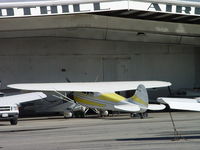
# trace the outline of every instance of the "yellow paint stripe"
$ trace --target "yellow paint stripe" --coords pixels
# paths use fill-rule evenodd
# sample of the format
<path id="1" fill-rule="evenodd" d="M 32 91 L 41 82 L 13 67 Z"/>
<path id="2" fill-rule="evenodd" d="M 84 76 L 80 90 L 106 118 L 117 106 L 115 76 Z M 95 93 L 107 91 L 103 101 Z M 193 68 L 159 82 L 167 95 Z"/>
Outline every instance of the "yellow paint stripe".
<path id="1" fill-rule="evenodd" d="M 136 102 L 137 102 L 146 106 L 148 106 L 148 103 L 136 96 L 132 96 L 134 97 L 130 97 Z"/>
<path id="2" fill-rule="evenodd" d="M 119 95 L 115 93 L 107 93 L 103 94 L 97 97 L 94 98 L 107 101 L 116 102 L 120 102 L 126 99 L 124 97 Z"/>
<path id="3" fill-rule="evenodd" d="M 104 104 L 102 104 L 94 102 L 84 99 L 82 99 L 78 97 L 74 97 L 75 101 L 79 103 L 90 105 L 94 106 L 103 107 L 106 105 Z"/>

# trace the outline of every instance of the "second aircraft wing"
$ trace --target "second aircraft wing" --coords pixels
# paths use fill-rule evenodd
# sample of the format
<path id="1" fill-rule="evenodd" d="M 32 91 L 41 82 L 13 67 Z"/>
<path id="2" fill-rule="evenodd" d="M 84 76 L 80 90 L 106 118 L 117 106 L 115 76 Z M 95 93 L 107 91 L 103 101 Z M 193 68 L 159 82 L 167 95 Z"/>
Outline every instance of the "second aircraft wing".
<path id="1" fill-rule="evenodd" d="M 0 105 L 10 105 L 14 104 L 19 105 L 20 103 L 32 101 L 42 99 L 47 97 L 44 93 L 40 92 L 35 92 L 31 93 L 21 94 L 9 96 L 0 97 Z"/>
<path id="2" fill-rule="evenodd" d="M 157 101 L 164 104 L 168 104 L 171 109 L 183 110 L 194 111 L 200 111 L 200 104 L 198 100 L 197 99 L 181 98 L 173 98 L 161 97 L 157 99 Z"/>

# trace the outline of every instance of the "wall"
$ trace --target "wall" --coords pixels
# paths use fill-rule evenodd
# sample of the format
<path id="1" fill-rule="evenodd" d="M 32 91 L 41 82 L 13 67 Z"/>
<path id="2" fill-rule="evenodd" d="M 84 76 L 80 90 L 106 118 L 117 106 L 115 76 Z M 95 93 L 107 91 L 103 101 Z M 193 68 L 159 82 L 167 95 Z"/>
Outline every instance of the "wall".
<path id="1" fill-rule="evenodd" d="M 24 38 L 0 39 L 0 79 L 4 88 L 7 84 L 25 82 L 65 82 L 67 78 L 73 81 L 99 81 L 106 80 L 104 81 L 127 80 L 161 80 L 173 82 L 173 89 L 186 88 L 191 88 L 199 86 L 200 82 L 199 75 L 199 55 L 196 55 L 199 48 L 188 45 L 174 45 L 137 42 L 104 41 L 98 40 L 92 40 L 74 39 L 50 37 L 39 37 L 35 38 Z"/>

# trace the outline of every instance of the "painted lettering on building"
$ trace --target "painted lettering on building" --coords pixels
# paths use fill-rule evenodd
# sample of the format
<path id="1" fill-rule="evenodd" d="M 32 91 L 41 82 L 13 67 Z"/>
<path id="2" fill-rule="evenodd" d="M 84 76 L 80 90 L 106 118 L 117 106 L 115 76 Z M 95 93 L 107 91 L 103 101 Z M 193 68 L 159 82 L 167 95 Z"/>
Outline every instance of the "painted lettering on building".
<path id="1" fill-rule="evenodd" d="M 57 5 L 59 4 L 53 5 L 54 4 L 48 5 L 48 4 L 40 6 L 41 5 L 34 6 L 30 6 L 12 7 L 7 7 L 9 8 L 2 7 L 2 9 L 0 4 L 0 18 L 11 17 L 19 17 L 32 16 L 51 15 L 66 14 L 87 13 L 97 12 L 101 11 L 124 10 L 135 10 L 150 11 L 167 13 L 171 13 L 189 15 L 193 15 L 200 16 L 200 7 L 190 6 L 184 6 L 169 4 L 164 4 L 145 2 L 135 1 L 129 0 L 123 0 L 125 1 L 120 1 L 92 2 L 85 3 L 67 4 L 63 4 Z"/>

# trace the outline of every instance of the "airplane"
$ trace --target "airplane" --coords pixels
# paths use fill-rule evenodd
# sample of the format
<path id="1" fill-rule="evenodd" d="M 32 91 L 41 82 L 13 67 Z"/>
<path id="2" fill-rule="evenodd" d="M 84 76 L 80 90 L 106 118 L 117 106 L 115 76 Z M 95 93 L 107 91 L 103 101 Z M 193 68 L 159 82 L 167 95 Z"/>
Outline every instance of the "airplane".
<path id="1" fill-rule="evenodd" d="M 98 111 L 100 115 L 108 115 L 108 110 L 115 111 L 122 111 L 131 113 L 131 117 L 135 117 L 135 113 L 141 118 L 147 117 L 146 110 L 161 110 L 165 108 L 165 106 L 161 104 L 149 104 L 148 94 L 147 93 L 146 88 L 158 88 L 171 86 L 171 82 L 157 81 L 120 81 L 116 82 L 91 82 L 57 83 L 35 83 L 13 84 L 7 86 L 11 88 L 23 90 L 38 91 L 53 91 L 57 93 L 62 92 L 73 92 L 73 99 L 75 103 L 79 104 L 88 108 L 91 108 Z M 131 98 L 126 98 L 116 93 L 122 91 L 127 91 L 128 90 L 136 90 L 135 94 Z M 66 116 L 71 117 L 73 113 L 73 109 L 65 112 Z M 82 110 L 83 118 L 88 110 Z"/>
<path id="2" fill-rule="evenodd" d="M 12 125 L 16 125 L 18 121 L 19 111 L 19 109 L 18 109 L 21 103 L 37 100 L 42 99 L 47 97 L 44 93 L 40 92 L 32 92 L 34 93 L 18 94 L 19 95 L 6 96 L 0 97 L 0 120 L 9 120 L 11 124 Z"/>
<path id="3" fill-rule="evenodd" d="M 188 98 L 174 98 L 164 97 L 161 97 L 157 98 L 157 101 L 163 104 L 167 104 L 170 108 L 171 109 L 181 110 L 196 111 L 200 111 L 200 98 L 194 98 L 196 99 Z"/>

